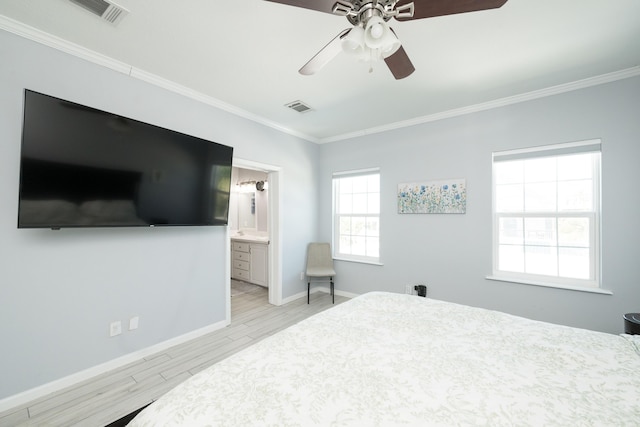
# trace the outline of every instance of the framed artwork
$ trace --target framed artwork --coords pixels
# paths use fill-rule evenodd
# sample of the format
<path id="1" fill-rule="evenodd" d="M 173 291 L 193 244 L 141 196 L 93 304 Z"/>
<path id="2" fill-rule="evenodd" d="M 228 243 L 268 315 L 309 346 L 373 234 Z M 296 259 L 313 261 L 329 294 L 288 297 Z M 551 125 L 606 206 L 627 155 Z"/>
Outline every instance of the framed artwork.
<path id="1" fill-rule="evenodd" d="M 466 213 L 466 183 L 465 179 L 449 179 L 447 180 L 430 181 L 421 183 L 402 183 L 398 185 L 398 213 L 403 214 L 423 213 L 432 214 L 462 214 Z"/>

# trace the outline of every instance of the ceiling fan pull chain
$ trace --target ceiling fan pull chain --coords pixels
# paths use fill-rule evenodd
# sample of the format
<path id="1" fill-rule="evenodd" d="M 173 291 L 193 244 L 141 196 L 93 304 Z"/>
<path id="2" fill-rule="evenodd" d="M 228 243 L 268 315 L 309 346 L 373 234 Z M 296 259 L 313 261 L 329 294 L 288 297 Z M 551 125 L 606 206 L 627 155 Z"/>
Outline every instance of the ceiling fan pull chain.
<path id="1" fill-rule="evenodd" d="M 396 34 L 387 22 L 393 18 L 399 21 L 413 20 L 500 8 L 509 0 L 335 0 L 266 0 L 271 2 L 284 4 L 346 17 L 353 27 L 343 31 L 321 50 L 298 71 L 304 75 L 314 74 L 342 51 L 353 56 L 362 62 L 369 62 L 369 73 L 373 73 L 373 61 L 384 60 L 395 79 L 400 80 L 412 74 L 415 69 Z"/>
<path id="2" fill-rule="evenodd" d="M 373 72 L 374 54 L 374 49 L 369 49 L 369 73 L 371 73 Z"/>

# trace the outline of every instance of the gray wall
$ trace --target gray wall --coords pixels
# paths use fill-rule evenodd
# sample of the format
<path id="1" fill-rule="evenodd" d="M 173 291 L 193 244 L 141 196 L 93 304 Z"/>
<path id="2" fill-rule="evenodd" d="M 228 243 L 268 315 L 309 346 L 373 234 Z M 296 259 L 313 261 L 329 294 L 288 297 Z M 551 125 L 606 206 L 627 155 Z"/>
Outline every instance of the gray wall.
<path id="1" fill-rule="evenodd" d="M 18 192 L 23 90 L 27 88 L 234 147 L 235 157 L 282 167 L 283 294 L 285 298 L 305 290 L 298 276 L 304 262 L 304 245 L 317 237 L 317 168 L 318 146 L 121 74 L 0 30 L 0 172 L 0 344 L 0 399 L 52 381 L 226 319 L 224 271 L 227 267 L 225 231 L 224 227 L 199 227 L 103 229 L 64 229 L 60 231 L 17 229 Z M 107 335 L 110 321 L 122 320 L 124 330 L 130 316 L 140 316 L 140 329 L 111 338 Z"/>
<path id="2" fill-rule="evenodd" d="M 308 241 L 331 238 L 331 173 L 336 171 L 380 166 L 382 178 L 382 266 L 337 262 L 337 289 L 355 293 L 377 290 L 403 292 L 406 283 L 427 283 L 431 297 L 501 310 L 538 319 L 616 333 L 622 331 L 622 314 L 640 309 L 640 292 L 636 242 L 640 241 L 640 227 L 636 219 L 640 196 L 634 184 L 640 181 L 639 144 L 640 77 L 515 105 L 351 140 L 318 146 L 10 34 L 0 31 L 0 171 L 0 344 L 0 399 L 197 329 L 224 320 L 224 271 L 226 267 L 224 229 L 215 227 L 136 229 L 16 230 L 23 88 L 27 88 L 235 147 L 235 157 L 281 167 L 282 269 L 283 298 L 305 291 L 305 284 L 299 280 Z M 613 291 L 612 296 L 489 281 L 483 278 L 491 272 L 491 151 L 594 138 L 603 138 L 603 286 Z M 396 208 L 397 183 L 446 178 L 466 178 L 469 202 L 466 215 L 397 215 Z M 140 315 L 140 329 L 109 339 L 108 323 Z"/>
<path id="3" fill-rule="evenodd" d="M 331 238 L 331 176 L 333 172 L 371 167 L 381 167 L 381 254 L 383 266 L 336 261 L 336 289 L 359 294 L 374 290 L 403 292 L 407 283 L 427 283 L 430 297 L 499 310 L 536 319 L 614 333 L 623 332 L 622 314 L 640 311 L 640 264 L 638 260 L 640 193 L 636 187 L 640 181 L 640 119 L 640 77 L 616 82 L 495 109 L 322 146 L 320 181 L 321 188 L 320 235 L 329 242 Z M 603 287 L 613 291 L 613 296 L 485 280 L 492 270 L 491 201 L 491 152 L 499 150 L 582 140 L 602 138 L 602 265 Z M 396 197 L 398 183 L 465 177 L 468 191 L 467 213 L 463 215 L 398 215 Z"/>

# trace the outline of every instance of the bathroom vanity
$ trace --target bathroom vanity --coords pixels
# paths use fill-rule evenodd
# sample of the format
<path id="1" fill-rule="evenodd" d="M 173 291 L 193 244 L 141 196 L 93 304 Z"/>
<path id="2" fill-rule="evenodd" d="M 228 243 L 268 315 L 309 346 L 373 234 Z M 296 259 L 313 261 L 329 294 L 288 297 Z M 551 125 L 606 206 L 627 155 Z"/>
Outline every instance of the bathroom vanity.
<path id="1" fill-rule="evenodd" d="M 268 287 L 268 238 L 260 236 L 246 235 L 236 236 L 231 238 L 231 257 L 232 261 L 231 270 L 231 278 L 256 284 L 261 286 Z"/>

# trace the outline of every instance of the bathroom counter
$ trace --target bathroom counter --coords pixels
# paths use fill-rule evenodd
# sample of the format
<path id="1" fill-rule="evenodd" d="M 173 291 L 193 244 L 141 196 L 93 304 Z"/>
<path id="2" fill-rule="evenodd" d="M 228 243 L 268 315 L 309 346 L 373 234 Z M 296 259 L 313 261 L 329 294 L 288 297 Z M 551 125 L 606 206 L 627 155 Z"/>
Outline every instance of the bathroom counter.
<path id="1" fill-rule="evenodd" d="M 269 237 L 267 236 L 251 235 L 232 235 L 231 237 L 231 241 L 234 241 L 248 243 L 256 243 L 269 244 Z"/>

